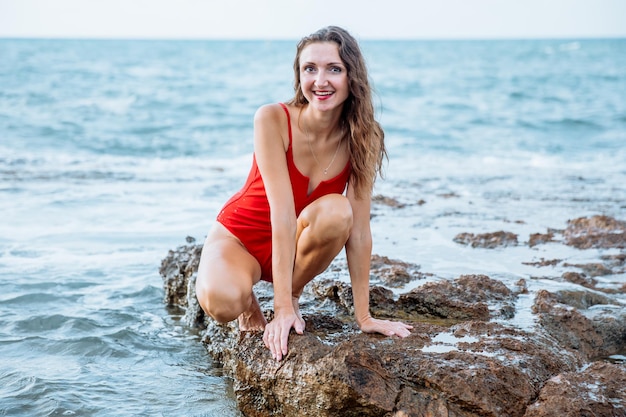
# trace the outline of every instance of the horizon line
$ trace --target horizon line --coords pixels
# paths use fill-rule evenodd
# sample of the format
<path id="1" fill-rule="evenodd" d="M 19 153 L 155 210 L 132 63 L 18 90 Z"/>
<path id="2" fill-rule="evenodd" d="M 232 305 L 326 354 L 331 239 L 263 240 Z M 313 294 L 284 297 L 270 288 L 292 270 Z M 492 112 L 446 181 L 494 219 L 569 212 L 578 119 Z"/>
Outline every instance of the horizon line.
<path id="1" fill-rule="evenodd" d="M 198 41 L 258 41 L 265 42 L 269 41 L 290 42 L 297 42 L 301 38 L 281 37 L 204 37 L 163 37 L 141 36 L 61 36 L 54 35 L 50 36 L 38 36 L 6 35 L 0 34 L 0 40 L 52 40 L 75 41 L 79 40 L 94 41 Z M 626 34 L 616 35 L 610 35 L 564 35 L 542 36 L 504 36 L 482 37 L 478 36 L 474 37 L 470 36 L 464 37 L 423 37 L 419 36 L 411 37 L 358 37 L 359 42 L 379 41 L 532 41 L 567 40 L 571 41 L 584 40 L 617 40 L 626 39 Z"/>

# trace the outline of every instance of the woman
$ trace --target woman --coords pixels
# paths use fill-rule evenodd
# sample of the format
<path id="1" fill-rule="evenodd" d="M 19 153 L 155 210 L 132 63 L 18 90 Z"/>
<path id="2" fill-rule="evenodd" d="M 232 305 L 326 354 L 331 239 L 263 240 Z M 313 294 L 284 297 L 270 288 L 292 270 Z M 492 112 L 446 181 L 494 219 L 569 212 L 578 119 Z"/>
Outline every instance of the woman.
<path id="1" fill-rule="evenodd" d="M 328 27 L 300 40 L 294 64 L 295 82 L 295 97 L 286 104 L 272 104 L 261 107 L 254 117 L 254 155 L 252 168 L 244 187 L 227 202 L 209 233 L 203 248 L 196 286 L 199 303 L 207 314 L 222 323 L 239 318 L 239 330 L 264 330 L 263 340 L 275 360 L 281 360 L 288 350 L 287 343 L 291 328 L 301 335 L 306 325 L 300 313 L 298 301 L 305 285 L 325 269 L 345 246 L 353 293 L 356 321 L 362 331 L 407 337 L 412 327 L 403 323 L 372 318 L 369 311 L 369 273 L 372 244 L 370 225 L 370 202 L 374 179 L 380 173 L 385 152 L 383 131 L 375 120 L 366 66 L 357 42 L 349 33 L 338 27 Z M 260 280 L 274 282 L 274 319 L 267 324 L 254 295 L 253 286 Z"/>

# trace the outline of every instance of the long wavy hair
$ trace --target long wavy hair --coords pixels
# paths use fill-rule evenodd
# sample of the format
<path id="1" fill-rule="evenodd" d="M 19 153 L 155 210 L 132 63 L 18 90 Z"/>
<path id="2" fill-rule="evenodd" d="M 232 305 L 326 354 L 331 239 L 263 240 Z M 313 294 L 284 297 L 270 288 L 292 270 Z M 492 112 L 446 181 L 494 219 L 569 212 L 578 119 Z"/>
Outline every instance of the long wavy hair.
<path id="1" fill-rule="evenodd" d="M 348 139 L 348 146 L 352 170 L 350 181 L 355 190 L 356 196 L 360 198 L 371 193 L 377 175 L 383 176 L 382 167 L 383 161 L 387 156 L 384 140 L 384 132 L 379 123 L 375 120 L 371 89 L 366 64 L 358 43 L 355 38 L 342 28 L 335 26 L 329 26 L 301 39 L 297 46 L 297 51 L 293 65 L 295 77 L 294 85 L 295 95 L 288 103 L 300 107 L 309 104 L 300 87 L 300 57 L 304 48 L 312 43 L 325 42 L 333 42 L 338 45 L 339 55 L 347 70 L 350 93 L 347 99 L 344 103 L 341 118 L 341 123 L 346 135 L 342 140 Z"/>

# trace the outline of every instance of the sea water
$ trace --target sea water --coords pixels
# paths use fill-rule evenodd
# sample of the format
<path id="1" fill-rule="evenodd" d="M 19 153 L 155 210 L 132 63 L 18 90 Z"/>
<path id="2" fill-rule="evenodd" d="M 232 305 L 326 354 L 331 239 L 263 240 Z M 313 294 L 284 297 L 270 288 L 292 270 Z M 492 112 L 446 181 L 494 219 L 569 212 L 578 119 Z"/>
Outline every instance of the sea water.
<path id="1" fill-rule="evenodd" d="M 180 322 L 182 312 L 165 307 L 159 267 L 161 258 L 191 235 L 201 242 L 223 202 L 243 184 L 252 157 L 252 115 L 261 104 L 287 100 L 292 96 L 294 41 L 124 41 L 4 39 L 0 43 L 0 416 L 92 415 L 239 416 L 228 381 L 205 353 L 197 333 Z M 531 233 L 545 233 L 548 228 L 564 228 L 568 219 L 602 213 L 626 221 L 626 39 L 608 40 L 457 41 L 364 41 L 362 45 L 369 64 L 377 114 L 385 130 L 389 159 L 384 180 L 378 180 L 374 193 L 397 199 L 402 208 L 373 205 L 374 253 L 417 264 L 438 279 L 453 279 L 464 273 L 483 273 L 511 285 L 520 278 L 530 278 L 531 295 L 518 303 L 518 324 L 529 321 L 533 287 L 556 289 L 569 285 L 549 278 L 561 275 L 559 269 L 540 271 L 526 263 L 543 258 L 582 263 L 597 258 L 598 250 L 581 251 L 554 244 L 531 248 L 523 244 Z M 496 250 L 472 249 L 452 241 L 459 232 L 481 233 L 508 230 L 519 235 L 520 246 Z M 625 274 L 598 278 L 601 285 L 619 285 Z"/>

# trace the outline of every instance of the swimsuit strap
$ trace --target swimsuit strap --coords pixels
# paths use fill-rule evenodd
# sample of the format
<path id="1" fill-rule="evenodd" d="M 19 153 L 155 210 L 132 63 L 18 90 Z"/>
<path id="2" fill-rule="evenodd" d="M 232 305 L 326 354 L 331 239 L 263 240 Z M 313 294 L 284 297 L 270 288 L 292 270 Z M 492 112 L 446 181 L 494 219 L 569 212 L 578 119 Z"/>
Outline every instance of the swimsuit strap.
<path id="1" fill-rule="evenodd" d="M 287 116 L 288 127 L 289 135 L 289 148 L 291 148 L 292 144 L 292 133 L 290 115 L 287 106 L 283 103 L 279 103 L 284 110 Z"/>

